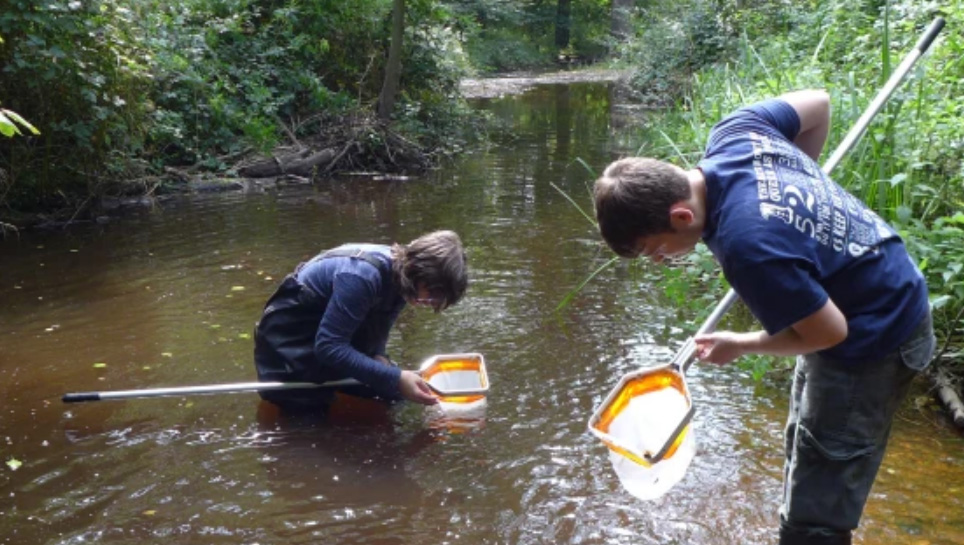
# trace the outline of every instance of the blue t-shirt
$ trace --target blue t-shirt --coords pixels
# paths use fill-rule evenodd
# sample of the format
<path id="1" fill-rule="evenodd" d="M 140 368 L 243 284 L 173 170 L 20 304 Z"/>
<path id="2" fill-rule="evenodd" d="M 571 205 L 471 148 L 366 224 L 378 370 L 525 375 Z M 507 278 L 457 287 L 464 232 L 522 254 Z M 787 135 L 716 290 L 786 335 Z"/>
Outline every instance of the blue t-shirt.
<path id="1" fill-rule="evenodd" d="M 381 392 L 396 395 L 401 372 L 397 367 L 385 365 L 361 352 L 362 347 L 374 355 L 385 355 L 389 331 L 406 303 L 390 278 L 391 256 L 389 246 L 369 244 L 347 244 L 335 249 L 363 250 L 383 262 L 379 268 L 363 259 L 348 257 L 328 257 L 321 260 L 321 254 L 305 264 L 297 273 L 297 280 L 328 301 L 316 333 L 314 350 L 317 360 L 341 376 L 354 378 Z"/>
<path id="2" fill-rule="evenodd" d="M 849 336 L 841 343 L 819 353 L 826 358 L 864 362 L 885 355 L 907 339 L 929 309 L 925 279 L 907 253 L 899 235 L 875 213 L 827 177 L 818 165 L 792 143 L 801 126 L 796 110 L 783 100 L 773 99 L 738 110 L 713 127 L 703 160 L 698 165 L 705 177 L 707 189 L 707 219 L 702 238 L 721 265 L 727 279 L 768 333 L 773 335 L 815 312 L 831 299 L 847 318 Z"/>

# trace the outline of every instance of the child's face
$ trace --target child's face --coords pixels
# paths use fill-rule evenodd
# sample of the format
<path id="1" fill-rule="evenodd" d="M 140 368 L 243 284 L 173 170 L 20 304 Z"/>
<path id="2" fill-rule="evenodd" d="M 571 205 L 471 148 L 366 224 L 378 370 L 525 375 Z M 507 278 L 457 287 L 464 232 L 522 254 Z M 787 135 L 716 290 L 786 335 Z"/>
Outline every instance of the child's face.
<path id="1" fill-rule="evenodd" d="M 406 302 L 414 306 L 421 306 L 430 307 L 437 310 L 441 302 L 441 298 L 433 296 L 428 288 L 420 284 L 418 287 L 416 297 L 410 299 Z"/>
<path id="2" fill-rule="evenodd" d="M 637 257 L 649 258 L 656 263 L 662 263 L 664 259 L 681 256 L 693 250 L 699 240 L 699 234 L 694 235 L 684 231 L 679 231 L 641 237 L 637 239 L 635 248 Z"/>

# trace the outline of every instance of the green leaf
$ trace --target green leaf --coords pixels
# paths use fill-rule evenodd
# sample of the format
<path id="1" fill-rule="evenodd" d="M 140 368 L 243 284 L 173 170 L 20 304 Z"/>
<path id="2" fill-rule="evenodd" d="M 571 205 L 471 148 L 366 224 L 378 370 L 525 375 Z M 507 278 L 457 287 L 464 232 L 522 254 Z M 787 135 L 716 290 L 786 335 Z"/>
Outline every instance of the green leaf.
<path id="1" fill-rule="evenodd" d="M 585 218 L 595 227 L 597 222 L 577 203 L 564 191 L 560 188 L 554 183 L 550 181 L 550 186 L 558 192 L 575 207 L 580 214 Z"/>
<path id="2" fill-rule="evenodd" d="M 903 182 L 907 179 L 907 173 L 899 173 L 895 175 L 890 179 L 890 185 L 893 187 Z"/>
<path id="3" fill-rule="evenodd" d="M 582 165 L 593 178 L 598 178 L 598 176 L 593 168 L 580 157 L 577 157 L 576 160 L 578 162 Z"/>
<path id="4" fill-rule="evenodd" d="M 951 301 L 951 296 L 947 295 L 940 295 L 940 296 L 933 298 L 930 303 L 933 310 L 939 309 Z"/>
<path id="5" fill-rule="evenodd" d="M 16 134 L 21 134 L 19 130 L 8 117 L 4 115 L 3 110 L 0 110 L 0 133 L 7 137 L 12 137 Z"/>
<path id="6" fill-rule="evenodd" d="M 95 368 L 106 368 L 107 366 L 107 364 L 102 362 L 96 362 L 98 363 L 94 363 L 93 366 Z"/>
<path id="7" fill-rule="evenodd" d="M 620 259 L 620 256 L 615 256 L 597 269 L 591 274 L 581 283 L 574 289 L 569 292 L 557 306 L 554 310 L 557 312 L 566 306 L 575 296 L 585 286 L 596 276 L 601 272 L 609 267 Z"/>
<path id="8" fill-rule="evenodd" d="M 953 223 L 964 224 L 964 213 L 958 212 L 951 217 L 943 218 L 947 221 Z"/>
<path id="9" fill-rule="evenodd" d="M 906 223 L 912 219 L 912 210 L 905 205 L 899 205 L 896 210 L 896 215 L 898 220 L 902 223 Z"/>
<path id="10" fill-rule="evenodd" d="M 18 469 L 23 465 L 22 462 L 14 458 L 9 458 L 6 463 L 9 468 L 14 471 Z"/>
<path id="11" fill-rule="evenodd" d="M 0 109 L 0 115 L 4 115 L 10 118 L 15 122 L 26 128 L 35 135 L 39 135 L 40 131 L 36 129 L 33 125 L 17 113 L 10 110 Z"/>

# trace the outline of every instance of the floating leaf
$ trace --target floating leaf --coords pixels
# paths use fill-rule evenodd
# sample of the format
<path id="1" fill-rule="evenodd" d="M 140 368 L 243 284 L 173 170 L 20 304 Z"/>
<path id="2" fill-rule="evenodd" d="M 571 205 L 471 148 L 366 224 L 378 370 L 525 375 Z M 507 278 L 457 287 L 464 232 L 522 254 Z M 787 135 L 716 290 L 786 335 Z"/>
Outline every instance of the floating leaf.
<path id="1" fill-rule="evenodd" d="M 163 352 L 161 355 L 162 357 L 171 358 L 173 357 L 172 353 L 168 352 Z"/>
<path id="2" fill-rule="evenodd" d="M 12 459 L 8 459 L 6 463 L 9 468 L 14 471 L 18 469 L 23 465 L 22 462 L 14 458 L 10 458 Z"/>
<path id="3" fill-rule="evenodd" d="M 219 329 L 221 326 L 218 324 L 211 324 L 209 327 L 212 329 Z"/>
<path id="4" fill-rule="evenodd" d="M 237 285 L 231 287 L 231 291 L 236 292 L 245 290 L 245 287 L 243 286 Z"/>
<path id="5" fill-rule="evenodd" d="M 238 337 L 242 339 L 250 339 L 250 334 L 246 333 L 239 333 Z"/>
<path id="6" fill-rule="evenodd" d="M 150 370 L 152 366 L 146 365 L 141 368 L 144 370 Z"/>
<path id="7" fill-rule="evenodd" d="M 107 364 L 103 362 L 96 362 L 98 363 L 94 363 L 93 366 L 95 368 L 106 368 L 107 366 Z"/>
<path id="8" fill-rule="evenodd" d="M 152 516 L 156 514 L 156 510 L 144 510 L 142 514 L 146 516 Z"/>

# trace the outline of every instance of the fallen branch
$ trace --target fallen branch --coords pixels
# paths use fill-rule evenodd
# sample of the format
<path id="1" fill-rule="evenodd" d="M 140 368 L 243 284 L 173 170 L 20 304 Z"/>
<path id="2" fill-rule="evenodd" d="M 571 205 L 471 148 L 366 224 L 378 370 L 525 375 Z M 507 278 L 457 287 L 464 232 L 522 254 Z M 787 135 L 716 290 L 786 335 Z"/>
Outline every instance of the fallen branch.
<path id="1" fill-rule="evenodd" d="M 955 386 L 955 380 L 948 374 L 944 368 L 937 365 L 929 375 L 935 386 L 938 397 L 947 409 L 954 423 L 960 428 L 964 428 L 964 404 L 961 399 Z"/>
<path id="2" fill-rule="evenodd" d="M 0 233 L 5 240 L 8 231 L 11 231 L 15 233 L 19 240 L 20 231 L 15 225 L 7 223 L 0 221 Z"/>
<path id="3" fill-rule="evenodd" d="M 282 130 L 287 136 L 292 143 L 299 149 L 303 149 L 304 147 L 298 139 L 294 133 L 282 120 L 280 116 L 274 115 L 276 123 L 280 126 Z"/>
<path id="4" fill-rule="evenodd" d="M 335 157 L 336 153 L 334 149 L 328 148 L 312 154 L 306 152 L 275 158 L 245 167 L 239 170 L 239 176 L 253 178 L 260 178 L 290 174 L 306 177 L 311 177 L 316 168 L 331 161 Z"/>
<path id="5" fill-rule="evenodd" d="M 357 145 L 355 141 L 351 140 L 342 150 L 329 164 L 324 170 L 324 174 L 327 175 L 337 164 L 348 151 L 352 147 Z"/>

